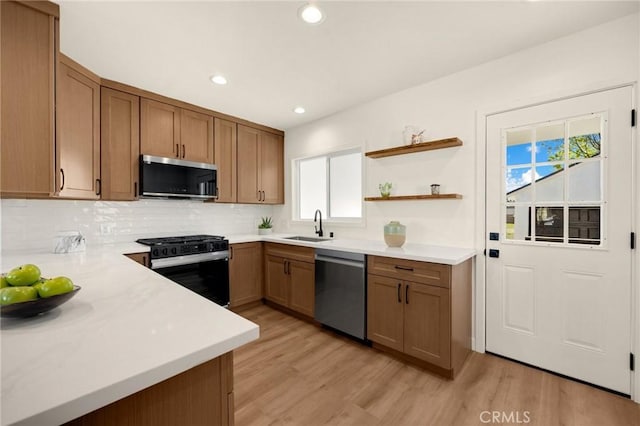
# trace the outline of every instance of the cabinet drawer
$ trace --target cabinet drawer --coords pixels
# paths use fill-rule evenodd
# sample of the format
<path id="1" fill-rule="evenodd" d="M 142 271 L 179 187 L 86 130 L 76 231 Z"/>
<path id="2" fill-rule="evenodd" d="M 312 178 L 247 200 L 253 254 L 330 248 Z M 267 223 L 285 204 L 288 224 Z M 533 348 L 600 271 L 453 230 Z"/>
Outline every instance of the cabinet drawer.
<path id="1" fill-rule="evenodd" d="M 374 256 L 368 256 L 368 273 L 392 278 L 401 280 L 405 280 L 437 286 L 446 288 L 450 288 L 451 265 L 447 265 L 384 257 Z"/>
<path id="2" fill-rule="evenodd" d="M 292 260 L 297 260 L 305 262 L 314 263 L 315 261 L 315 250 L 309 247 L 305 247 L 275 243 L 265 243 L 265 254 L 284 258 Z"/>

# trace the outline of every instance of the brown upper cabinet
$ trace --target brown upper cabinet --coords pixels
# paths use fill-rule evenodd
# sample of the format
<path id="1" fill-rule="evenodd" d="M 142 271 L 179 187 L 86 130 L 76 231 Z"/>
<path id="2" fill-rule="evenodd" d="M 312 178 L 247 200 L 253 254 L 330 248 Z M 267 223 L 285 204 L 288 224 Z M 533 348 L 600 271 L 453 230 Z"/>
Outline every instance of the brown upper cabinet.
<path id="1" fill-rule="evenodd" d="M 237 202 L 242 203 L 255 203 L 278 204 L 284 203 L 284 140 L 282 136 L 249 127 L 242 125 L 238 125 L 237 146 Z"/>
<path id="2" fill-rule="evenodd" d="M 140 97 L 104 87 L 101 90 L 101 159 L 102 181 L 102 199 L 108 200 L 125 201 L 137 199 L 139 176 L 140 129 Z"/>
<path id="3" fill-rule="evenodd" d="M 100 137 L 100 77 L 60 53 L 57 75 L 56 116 L 57 127 L 56 144 L 56 161 L 57 167 L 56 192 L 59 197 L 81 199 L 99 199 L 101 190 Z"/>
<path id="4" fill-rule="evenodd" d="M 55 192 L 55 170 L 54 145 L 55 119 L 54 115 L 55 85 L 59 7 L 53 3 L 1 1 L 0 6 L 0 31 L 1 119 L 0 138 L 1 142 L 0 189 L 1 196 L 48 197 Z"/>
<path id="5" fill-rule="evenodd" d="M 141 154 L 165 157 L 170 157 L 187 160 L 208 163 L 213 163 L 213 117 L 208 115 L 153 100 L 142 98 L 141 103 Z"/>
<path id="6" fill-rule="evenodd" d="M 231 121 L 215 118 L 214 127 L 215 131 L 214 146 L 214 162 L 217 167 L 217 202 L 222 202 L 233 203 L 237 202 L 237 124 Z"/>

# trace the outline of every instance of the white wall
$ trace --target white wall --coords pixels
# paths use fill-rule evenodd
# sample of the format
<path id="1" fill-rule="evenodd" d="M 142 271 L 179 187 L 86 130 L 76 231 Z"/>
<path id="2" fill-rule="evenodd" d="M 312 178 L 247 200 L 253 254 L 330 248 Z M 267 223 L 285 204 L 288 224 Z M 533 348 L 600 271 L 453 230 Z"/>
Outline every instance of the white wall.
<path id="1" fill-rule="evenodd" d="M 416 125 L 425 128 L 428 140 L 456 136 L 465 143 L 460 147 L 374 160 L 365 158 L 365 195 L 378 195 L 377 184 L 387 181 L 393 182 L 396 195 L 427 193 L 430 183 L 440 183 L 442 193 L 454 192 L 464 195 L 462 200 L 379 202 L 365 202 L 365 223 L 362 227 L 326 225 L 327 230 L 336 232 L 336 237 L 382 238 L 382 226 L 390 220 L 398 220 L 407 225 L 407 241 L 445 245 L 474 246 L 477 230 L 475 225 L 477 204 L 482 204 L 476 195 L 476 115 L 479 110 L 496 112 L 500 109 L 585 91 L 636 80 L 638 76 L 638 15 L 633 15 L 416 87 L 388 96 L 314 122 L 286 131 L 285 164 L 285 190 L 287 205 L 275 209 L 277 226 L 294 232 L 312 233 L 312 224 L 291 222 L 291 160 L 348 147 L 360 146 L 364 152 L 401 145 L 404 125 Z"/>
<path id="2" fill-rule="evenodd" d="M 261 206 L 205 203 L 199 201 L 177 200 L 158 200 L 148 199 L 132 202 L 45 200 L 36 200 L 4 199 L 0 204 L 1 228 L 0 250 L 40 249 L 51 250 L 53 238 L 58 231 L 71 230 L 78 230 L 86 237 L 88 245 L 119 242 L 131 242 L 143 237 L 196 234 L 211 234 L 227 236 L 233 234 L 257 234 L 257 226 L 261 216 L 271 216 L 273 208 L 269 206 Z"/>

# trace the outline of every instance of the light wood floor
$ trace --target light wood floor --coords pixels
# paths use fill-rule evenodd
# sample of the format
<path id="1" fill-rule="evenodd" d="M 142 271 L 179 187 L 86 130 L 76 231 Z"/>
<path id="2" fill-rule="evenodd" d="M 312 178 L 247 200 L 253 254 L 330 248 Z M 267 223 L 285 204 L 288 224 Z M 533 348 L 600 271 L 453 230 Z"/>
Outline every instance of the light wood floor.
<path id="1" fill-rule="evenodd" d="M 294 318 L 266 306 L 261 306 L 242 311 L 241 315 L 260 325 L 260 339 L 234 352 L 235 400 L 235 420 L 237 426 L 262 425 L 364 425 L 461 425 L 506 424 L 603 426 L 624 425 L 640 425 L 640 406 L 625 398 L 490 355 L 472 353 L 460 374 L 454 381 L 449 381 L 397 360 L 383 353 Z M 502 422 L 491 423 L 491 412 L 498 411 Z"/>

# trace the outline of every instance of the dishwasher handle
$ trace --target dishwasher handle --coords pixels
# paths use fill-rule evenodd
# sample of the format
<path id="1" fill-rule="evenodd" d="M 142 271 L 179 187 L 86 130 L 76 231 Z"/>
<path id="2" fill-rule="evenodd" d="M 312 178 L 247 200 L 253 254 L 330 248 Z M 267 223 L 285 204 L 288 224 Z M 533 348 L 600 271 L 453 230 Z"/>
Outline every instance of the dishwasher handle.
<path id="1" fill-rule="evenodd" d="M 366 263 L 332 257 L 315 254 L 315 260 L 330 263 L 340 264 L 342 265 L 354 267 L 364 269 Z"/>

